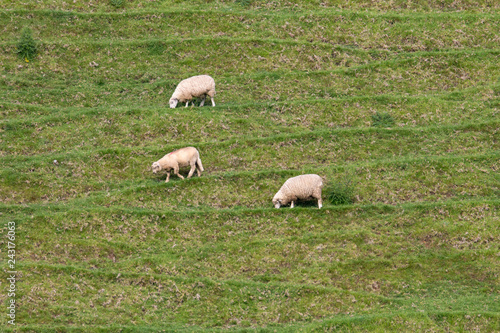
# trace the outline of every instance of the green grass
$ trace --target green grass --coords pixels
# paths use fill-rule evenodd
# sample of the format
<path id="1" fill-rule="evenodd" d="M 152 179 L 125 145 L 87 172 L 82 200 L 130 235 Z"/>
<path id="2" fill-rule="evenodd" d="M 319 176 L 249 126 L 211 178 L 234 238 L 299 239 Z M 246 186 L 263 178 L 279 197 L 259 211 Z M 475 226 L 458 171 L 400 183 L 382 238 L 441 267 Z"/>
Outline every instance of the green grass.
<path id="1" fill-rule="evenodd" d="M 64 332 L 251 331 L 276 332 L 497 331 L 500 326 L 499 134 L 500 80 L 498 37 L 500 9 L 495 1 L 325 1 L 123 1 L 77 2 L 57 0 L 16 4 L 0 1 L 0 161 L 0 220 L 16 222 L 17 313 L 15 327 L 8 325 L 4 309 L 0 317 L 1 332 Z M 270 200 L 287 178 L 305 173 L 316 173 L 324 178 L 323 208 L 301 201 L 296 208 L 274 209 Z M 216 78 L 216 106 L 168 109 L 168 100 L 180 79 L 204 72 Z M 198 147 L 206 172 L 187 180 L 151 173 L 151 164 L 170 151 L 186 146 Z M 17 54 L 22 29 L 30 27 L 38 54 L 28 62 Z M 352 203 L 337 204 L 327 199 L 335 184 L 348 179 L 352 182 Z M 0 223 L 0 282 L 7 283 L 7 243 L 5 223 Z M 6 310 L 7 292 L 0 292 L 0 302 Z"/>

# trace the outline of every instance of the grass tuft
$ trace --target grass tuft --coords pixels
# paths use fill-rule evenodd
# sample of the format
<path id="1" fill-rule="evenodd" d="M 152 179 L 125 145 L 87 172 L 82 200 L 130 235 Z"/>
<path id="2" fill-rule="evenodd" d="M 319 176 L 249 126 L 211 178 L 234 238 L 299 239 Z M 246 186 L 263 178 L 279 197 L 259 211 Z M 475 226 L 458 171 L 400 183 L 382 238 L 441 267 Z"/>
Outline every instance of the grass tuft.
<path id="1" fill-rule="evenodd" d="M 325 190 L 326 195 L 331 204 L 335 205 L 339 205 L 352 204 L 355 202 L 355 185 L 351 176 L 345 176 L 341 181 L 335 181 L 332 185 L 328 186 Z"/>

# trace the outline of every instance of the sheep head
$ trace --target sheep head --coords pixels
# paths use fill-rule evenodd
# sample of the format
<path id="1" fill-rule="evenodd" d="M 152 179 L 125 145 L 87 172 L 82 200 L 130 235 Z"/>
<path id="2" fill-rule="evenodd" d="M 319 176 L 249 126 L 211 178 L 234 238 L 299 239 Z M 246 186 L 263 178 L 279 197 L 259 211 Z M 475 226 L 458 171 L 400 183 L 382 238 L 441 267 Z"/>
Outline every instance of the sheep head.
<path id="1" fill-rule="evenodd" d="M 281 206 L 280 200 L 273 200 L 273 204 L 275 208 L 279 209 Z"/>
<path id="2" fill-rule="evenodd" d="M 158 162 L 154 162 L 152 165 L 152 170 L 154 174 L 155 174 L 161 170 L 162 170 L 161 166 Z"/>
<path id="3" fill-rule="evenodd" d="M 279 192 L 273 197 L 272 202 L 275 208 L 279 209 L 282 205 L 286 205 L 287 204 L 286 199 L 285 201 L 281 195 L 281 191 L 277 191 Z"/>
<path id="4" fill-rule="evenodd" d="M 171 98 L 169 101 L 170 108 L 175 108 L 177 105 L 179 101 L 177 98 Z"/>

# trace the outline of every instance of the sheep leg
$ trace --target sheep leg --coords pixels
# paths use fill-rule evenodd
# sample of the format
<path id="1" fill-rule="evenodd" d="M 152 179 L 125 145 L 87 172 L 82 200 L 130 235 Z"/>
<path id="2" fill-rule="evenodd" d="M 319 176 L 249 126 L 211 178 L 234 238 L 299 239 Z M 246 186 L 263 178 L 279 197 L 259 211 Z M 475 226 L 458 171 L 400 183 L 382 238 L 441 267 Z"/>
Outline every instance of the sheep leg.
<path id="1" fill-rule="evenodd" d="M 196 164 L 198 176 L 201 176 L 201 172 L 205 171 L 204 170 L 203 166 L 202 165 L 201 159 L 198 158 L 196 162 Z"/>
<path id="2" fill-rule="evenodd" d="M 187 108 L 189 104 L 189 100 L 188 102 L 187 100 L 185 108 L 186 106 Z"/>
<path id="3" fill-rule="evenodd" d="M 179 178 L 184 179 L 184 177 L 180 174 L 179 173 L 179 167 L 175 168 L 174 169 L 174 174 L 178 176 Z"/>
<path id="4" fill-rule="evenodd" d="M 321 189 L 320 187 L 319 189 L 317 189 L 313 192 L 312 197 L 318 200 L 318 206 L 320 210 L 322 206 Z"/>
<path id="5" fill-rule="evenodd" d="M 170 175 L 170 171 L 168 172 L 167 173 L 167 177 L 165 182 L 169 182 Z"/>
<path id="6" fill-rule="evenodd" d="M 291 201 L 291 205 L 290 208 L 294 208 L 295 206 L 294 205 L 294 201 Z"/>
<path id="7" fill-rule="evenodd" d="M 195 164 L 192 164 L 191 167 L 190 171 L 187 177 L 187 178 L 191 178 L 196 168 Z"/>
<path id="8" fill-rule="evenodd" d="M 211 97 L 212 106 L 215 107 L 215 103 L 213 97 Z"/>
<path id="9" fill-rule="evenodd" d="M 200 104 L 200 108 L 201 107 L 204 105 L 206 97 L 206 95 L 204 95 Z"/>

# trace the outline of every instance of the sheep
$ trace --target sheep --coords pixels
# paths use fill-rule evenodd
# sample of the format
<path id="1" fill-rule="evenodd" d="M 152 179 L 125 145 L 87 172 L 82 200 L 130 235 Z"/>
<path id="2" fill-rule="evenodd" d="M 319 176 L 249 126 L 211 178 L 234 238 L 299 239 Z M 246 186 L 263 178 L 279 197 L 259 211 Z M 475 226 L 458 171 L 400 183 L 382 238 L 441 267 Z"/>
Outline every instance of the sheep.
<path id="1" fill-rule="evenodd" d="M 171 152 L 152 164 L 152 170 L 154 174 L 162 170 L 167 170 L 167 177 L 165 182 L 168 182 L 170 177 L 170 171 L 173 170 L 175 175 L 183 179 L 185 178 L 179 174 L 179 168 L 182 167 L 190 166 L 191 168 L 187 178 L 191 177 L 196 169 L 198 176 L 201 176 L 201 172 L 205 170 L 204 169 L 197 149 L 193 147 L 185 147 L 172 152 Z"/>
<path id="2" fill-rule="evenodd" d="M 299 199 L 307 199 L 314 198 L 318 200 L 318 206 L 320 210 L 322 206 L 321 190 L 323 186 L 323 182 L 321 177 L 315 174 L 307 174 L 290 178 L 286 181 L 272 199 L 273 204 L 275 208 L 279 208 L 283 205 L 286 205 L 291 202 L 291 208 L 294 208 L 295 202 Z"/>
<path id="3" fill-rule="evenodd" d="M 199 76 L 194 76 L 181 81 L 177 86 L 172 96 L 169 101 L 170 108 L 175 108 L 179 102 L 186 102 L 186 107 L 188 107 L 190 101 L 195 97 L 202 97 L 202 100 L 199 107 L 203 106 L 207 95 L 211 97 L 212 106 L 215 106 L 214 98 L 215 94 L 215 83 L 214 79 L 210 76 L 206 75 L 197 75 Z"/>

